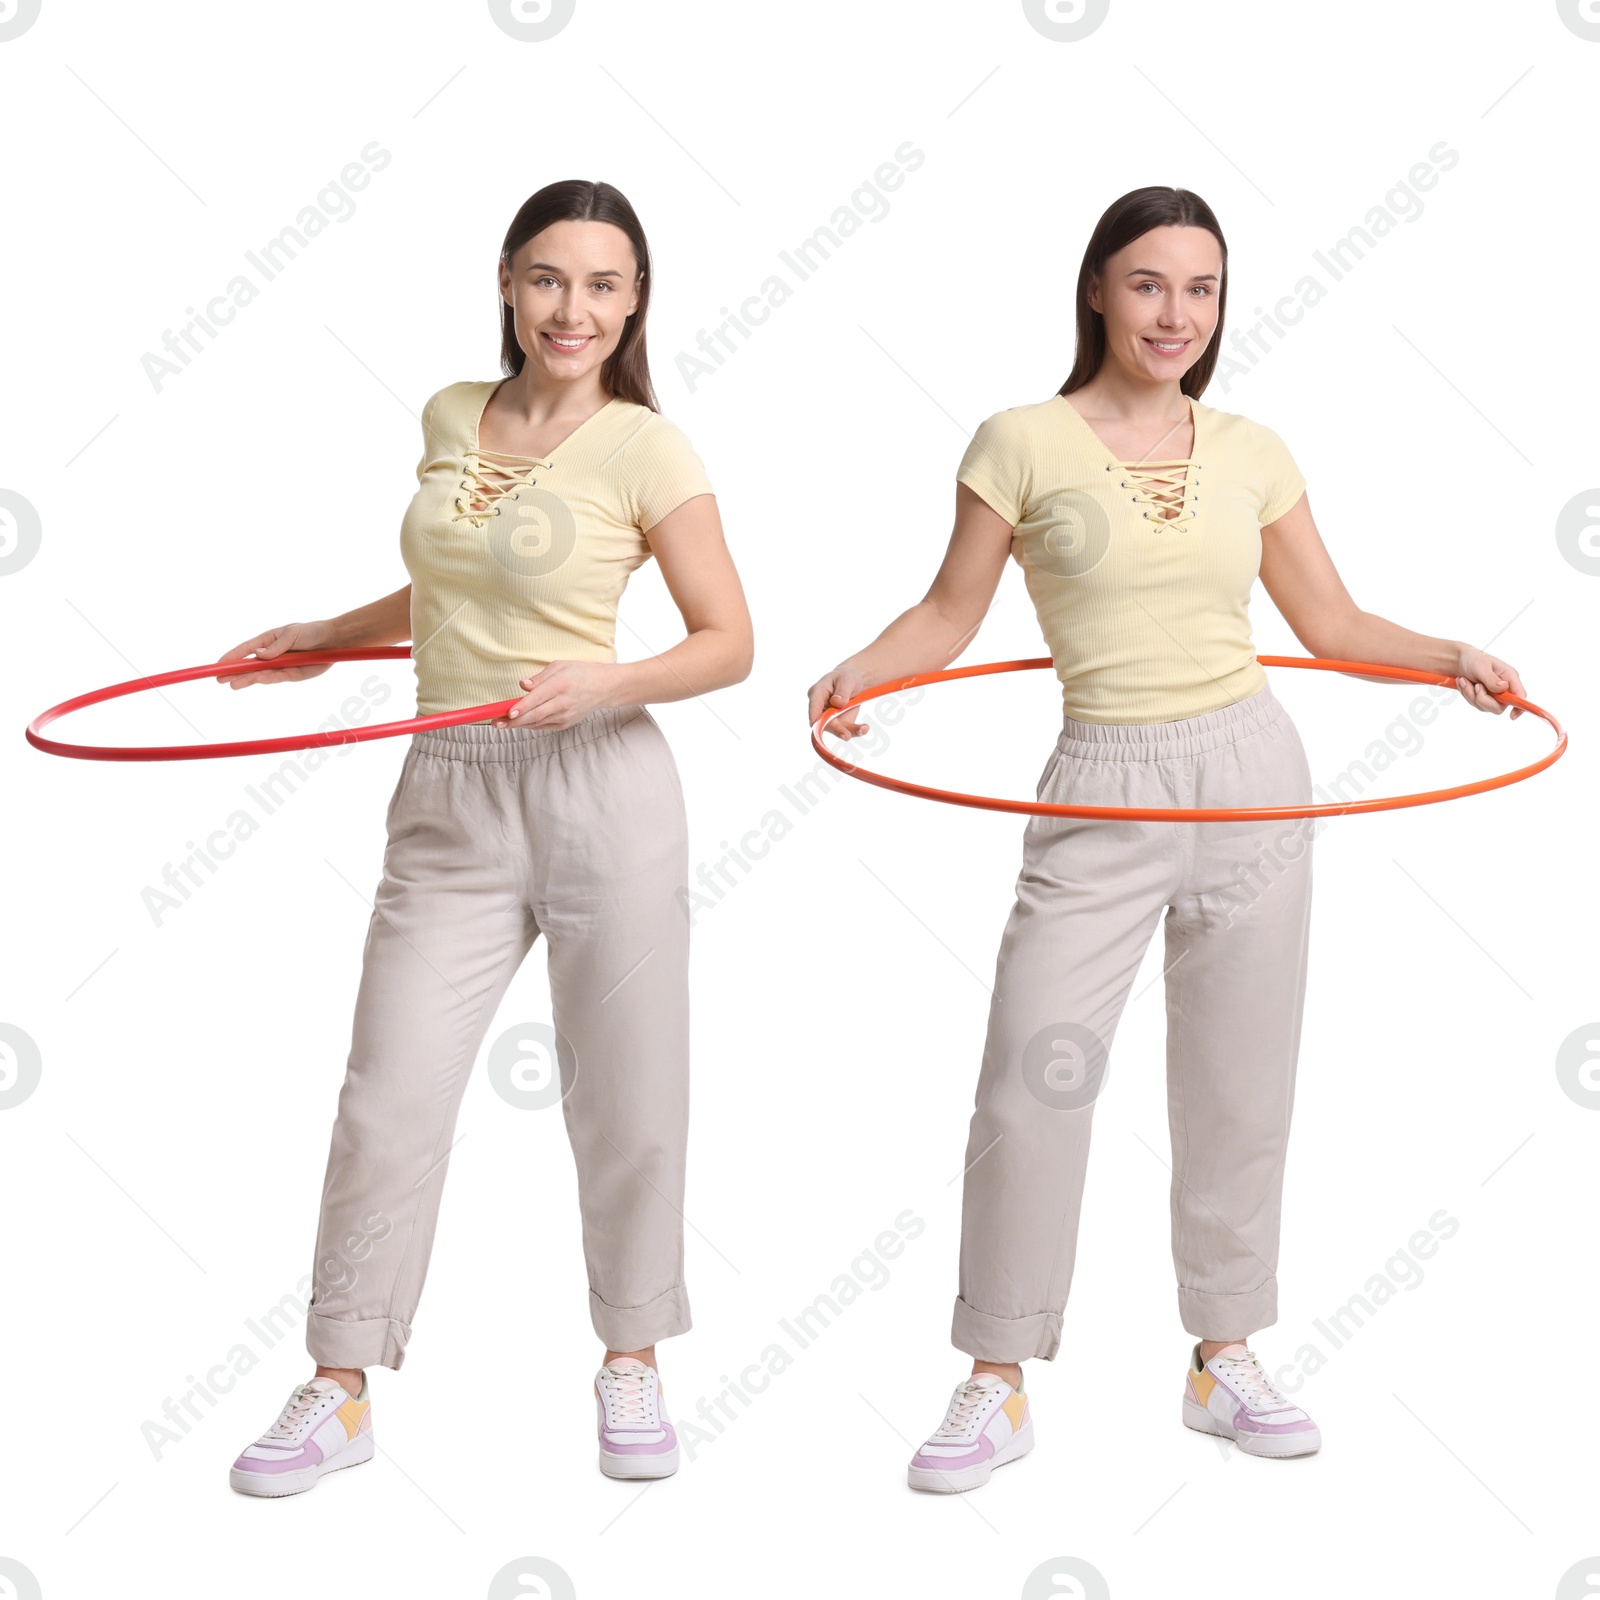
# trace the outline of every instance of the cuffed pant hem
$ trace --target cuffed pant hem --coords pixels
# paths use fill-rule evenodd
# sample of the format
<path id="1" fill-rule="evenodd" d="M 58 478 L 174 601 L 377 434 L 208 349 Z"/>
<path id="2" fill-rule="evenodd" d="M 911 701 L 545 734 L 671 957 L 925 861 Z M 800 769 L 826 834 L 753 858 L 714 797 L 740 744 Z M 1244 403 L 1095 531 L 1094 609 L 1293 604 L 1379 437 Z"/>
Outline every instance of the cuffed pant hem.
<path id="1" fill-rule="evenodd" d="M 999 1317 L 974 1309 L 958 1296 L 954 1306 L 951 1339 L 955 1347 L 980 1360 L 1011 1363 L 1033 1358 L 1052 1360 L 1059 1347 L 1063 1316 L 1057 1312 L 1044 1312 L 1013 1319 Z"/>
<path id="2" fill-rule="evenodd" d="M 624 1351 L 646 1349 L 662 1339 L 688 1331 L 692 1325 L 686 1287 L 680 1283 L 650 1301 L 634 1306 L 617 1306 L 609 1304 L 591 1289 L 589 1298 L 592 1323 L 596 1333 L 610 1351 Z"/>
<path id="3" fill-rule="evenodd" d="M 1179 1316 L 1186 1331 L 1197 1338 L 1207 1340 L 1246 1337 L 1278 1321 L 1277 1283 L 1275 1276 L 1251 1291 L 1237 1294 L 1213 1293 L 1178 1287 Z"/>
<path id="4" fill-rule="evenodd" d="M 306 1326 L 306 1347 L 313 1360 L 320 1365 L 352 1369 L 380 1366 L 397 1370 L 402 1366 L 410 1331 L 409 1325 L 390 1318 L 356 1319 L 333 1318 L 313 1311 L 308 1314 Z"/>

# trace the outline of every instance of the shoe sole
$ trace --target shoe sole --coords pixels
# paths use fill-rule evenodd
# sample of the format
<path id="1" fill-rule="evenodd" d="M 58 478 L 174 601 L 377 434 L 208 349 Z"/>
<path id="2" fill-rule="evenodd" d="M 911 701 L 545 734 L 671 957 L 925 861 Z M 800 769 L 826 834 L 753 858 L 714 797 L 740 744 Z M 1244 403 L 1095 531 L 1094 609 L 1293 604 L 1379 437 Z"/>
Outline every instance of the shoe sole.
<path id="1" fill-rule="evenodd" d="M 1185 1395 L 1183 1403 L 1183 1422 L 1192 1430 L 1232 1440 L 1243 1453 L 1274 1459 L 1287 1459 L 1316 1453 L 1321 1447 L 1320 1430 L 1292 1435 L 1240 1436 L 1236 1431 Z"/>
<path id="2" fill-rule="evenodd" d="M 914 1489 L 938 1493 L 961 1493 L 979 1487 L 987 1482 L 993 1469 L 1019 1459 L 1030 1451 L 1035 1445 L 1031 1417 L 1017 1433 L 988 1460 L 974 1466 L 950 1471 L 912 1466 L 908 1468 L 908 1483 Z"/>
<path id="3" fill-rule="evenodd" d="M 603 1449 L 599 1450 L 599 1467 L 601 1472 L 609 1477 L 630 1480 L 660 1478 L 672 1475 L 678 1469 L 679 1457 L 677 1448 L 664 1455 L 615 1455 Z"/>
<path id="4" fill-rule="evenodd" d="M 347 1449 L 317 1465 L 291 1473 L 269 1475 L 230 1470 L 229 1483 L 235 1491 L 259 1497 L 282 1497 L 310 1490 L 325 1474 L 369 1461 L 376 1450 L 371 1432 L 356 1436 Z"/>

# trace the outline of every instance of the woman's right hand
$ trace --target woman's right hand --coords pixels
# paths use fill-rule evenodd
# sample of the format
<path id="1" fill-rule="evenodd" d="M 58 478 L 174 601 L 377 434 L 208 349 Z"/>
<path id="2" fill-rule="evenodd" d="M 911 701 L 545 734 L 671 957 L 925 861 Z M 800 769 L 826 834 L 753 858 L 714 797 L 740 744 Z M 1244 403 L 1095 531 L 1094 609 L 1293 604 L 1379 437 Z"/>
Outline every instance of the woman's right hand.
<path id="1" fill-rule="evenodd" d="M 276 659 L 290 652 L 307 652 L 334 648 L 332 631 L 326 620 L 303 623 L 293 623 L 269 630 L 237 645 L 218 658 L 219 662 L 230 662 L 253 657 L 263 660 Z M 274 683 L 294 681 L 315 676 L 328 670 L 330 662 L 296 666 L 287 665 L 219 676 L 217 681 L 238 689 L 258 683 Z"/>
<path id="2" fill-rule="evenodd" d="M 811 726 L 833 706 L 842 705 L 866 686 L 863 676 L 857 670 L 841 667 L 834 670 L 817 681 L 808 692 L 808 722 Z M 871 725 L 859 721 L 860 710 L 856 708 L 830 721 L 823 732 L 847 740 L 868 732 Z"/>

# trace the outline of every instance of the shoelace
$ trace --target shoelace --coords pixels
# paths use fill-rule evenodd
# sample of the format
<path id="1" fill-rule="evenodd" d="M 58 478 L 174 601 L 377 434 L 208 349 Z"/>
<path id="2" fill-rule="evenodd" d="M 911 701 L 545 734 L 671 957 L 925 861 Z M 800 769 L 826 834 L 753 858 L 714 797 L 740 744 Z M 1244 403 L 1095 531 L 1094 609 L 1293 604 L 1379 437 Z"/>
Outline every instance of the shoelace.
<path id="1" fill-rule="evenodd" d="M 487 517 L 500 513 L 499 501 L 527 484 L 534 468 L 548 470 L 550 463 L 542 459 L 486 450 L 467 453 L 464 462 L 464 476 L 459 486 L 467 493 L 455 499 L 457 515 L 453 521 L 468 520 L 479 526 Z M 514 465 L 501 466 L 492 461 L 484 461 L 483 457 L 498 457 L 503 461 Z M 474 500 L 483 502 L 481 506 L 472 507 Z"/>
<path id="2" fill-rule="evenodd" d="M 981 1384 L 970 1378 L 963 1384 L 954 1397 L 946 1417 L 934 1437 L 964 1437 L 970 1429 L 977 1412 L 993 1391 L 992 1386 Z"/>
<path id="3" fill-rule="evenodd" d="M 264 1437 L 269 1438 L 291 1438 L 311 1410 L 329 1391 L 310 1388 L 308 1384 L 302 1384 L 294 1392 L 279 1419 Z"/>
<path id="4" fill-rule="evenodd" d="M 606 1386 L 611 1403 L 610 1408 L 618 1423 L 647 1425 L 651 1421 L 646 1404 L 647 1372 L 608 1366 L 603 1369 L 608 1379 Z"/>
<path id="5" fill-rule="evenodd" d="M 1216 1358 L 1217 1367 L 1224 1369 L 1229 1379 L 1239 1387 L 1252 1411 L 1265 1412 L 1290 1408 L 1293 1403 L 1282 1396 L 1267 1377 L 1254 1352 L 1248 1350 L 1244 1356 Z"/>

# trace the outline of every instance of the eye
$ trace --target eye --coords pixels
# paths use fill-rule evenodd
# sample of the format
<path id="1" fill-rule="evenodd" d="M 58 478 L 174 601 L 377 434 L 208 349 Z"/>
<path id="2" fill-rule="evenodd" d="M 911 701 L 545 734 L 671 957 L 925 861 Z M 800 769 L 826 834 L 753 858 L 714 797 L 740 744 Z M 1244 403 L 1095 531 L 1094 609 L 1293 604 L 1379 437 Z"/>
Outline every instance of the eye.
<path id="1" fill-rule="evenodd" d="M 1152 281 L 1148 281 L 1138 285 L 1138 292 L 1146 288 L 1158 288 L 1159 286 Z"/>
<path id="2" fill-rule="evenodd" d="M 1191 286 L 1204 295 L 1210 295 L 1211 286 L 1204 284 Z"/>
<path id="3" fill-rule="evenodd" d="M 599 280 L 592 286 L 597 290 L 604 290 L 610 293 L 614 287 L 607 281 L 603 280 Z"/>
<path id="4" fill-rule="evenodd" d="M 552 284 L 558 281 L 551 275 L 545 274 L 534 280 L 536 285 Z"/>

